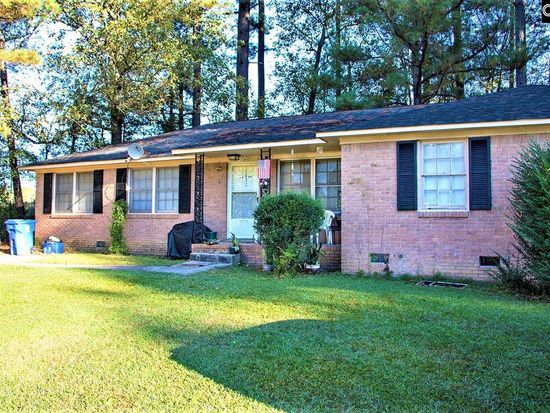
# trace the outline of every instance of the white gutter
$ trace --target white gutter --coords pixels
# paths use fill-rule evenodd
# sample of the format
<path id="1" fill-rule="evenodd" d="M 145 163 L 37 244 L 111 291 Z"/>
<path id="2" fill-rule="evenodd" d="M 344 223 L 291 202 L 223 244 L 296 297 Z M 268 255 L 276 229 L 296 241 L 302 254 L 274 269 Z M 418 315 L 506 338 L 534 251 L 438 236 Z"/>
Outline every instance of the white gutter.
<path id="1" fill-rule="evenodd" d="M 110 160 L 98 161 L 88 161 L 80 162 L 60 163 L 56 163 L 33 166 L 22 166 L 17 169 L 29 171 L 57 168 L 84 167 L 87 166 L 116 165 L 121 164 L 125 165 L 129 163 L 127 158 L 123 159 Z M 144 158 L 130 161 L 131 164 L 138 163 L 144 163 L 161 161 L 182 160 L 190 160 L 195 158 L 192 156 L 167 156 L 161 157 Z"/>
<path id="2" fill-rule="evenodd" d="M 315 134 L 318 138 L 341 137 L 387 134 L 414 132 L 444 131 L 451 130 L 459 130 L 479 128 L 508 127 L 536 126 L 539 125 L 550 125 L 550 118 L 544 119 L 532 119 L 508 121 L 492 122 L 461 123 L 453 124 L 431 125 L 397 127 L 355 130 L 348 130 L 325 132 L 319 132 Z"/>
<path id="3" fill-rule="evenodd" d="M 173 155 L 203 153 L 223 151 L 241 150 L 248 149 L 270 148 L 281 147 L 297 146 L 317 144 L 326 144 L 325 140 L 317 138 L 311 138 L 313 139 L 294 140 L 273 142 L 257 143 L 233 145 L 216 146 L 200 148 L 180 149 L 171 150 Z"/>

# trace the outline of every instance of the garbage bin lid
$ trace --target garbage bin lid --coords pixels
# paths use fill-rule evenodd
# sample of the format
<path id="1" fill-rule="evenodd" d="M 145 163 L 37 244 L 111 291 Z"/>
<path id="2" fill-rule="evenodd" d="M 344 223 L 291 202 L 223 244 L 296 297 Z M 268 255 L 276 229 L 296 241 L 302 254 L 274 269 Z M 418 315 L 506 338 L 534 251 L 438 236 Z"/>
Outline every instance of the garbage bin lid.
<path id="1" fill-rule="evenodd" d="M 35 223 L 35 220 L 27 219 L 9 219 L 5 221 L 5 224 L 26 224 Z"/>

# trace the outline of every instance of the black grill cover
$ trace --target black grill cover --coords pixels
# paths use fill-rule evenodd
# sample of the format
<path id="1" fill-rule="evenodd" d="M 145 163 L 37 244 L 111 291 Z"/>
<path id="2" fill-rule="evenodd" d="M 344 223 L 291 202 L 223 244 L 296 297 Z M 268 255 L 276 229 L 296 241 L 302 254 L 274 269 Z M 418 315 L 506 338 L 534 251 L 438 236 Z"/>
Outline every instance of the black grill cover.
<path id="1" fill-rule="evenodd" d="M 194 238 L 195 230 L 195 225 L 199 225 L 203 228 L 199 233 L 211 232 L 210 228 L 202 224 L 195 223 L 193 220 L 175 225 L 168 234 L 167 249 L 167 256 L 172 259 L 189 259 L 191 252 L 191 244 L 201 242 L 204 240 Z"/>

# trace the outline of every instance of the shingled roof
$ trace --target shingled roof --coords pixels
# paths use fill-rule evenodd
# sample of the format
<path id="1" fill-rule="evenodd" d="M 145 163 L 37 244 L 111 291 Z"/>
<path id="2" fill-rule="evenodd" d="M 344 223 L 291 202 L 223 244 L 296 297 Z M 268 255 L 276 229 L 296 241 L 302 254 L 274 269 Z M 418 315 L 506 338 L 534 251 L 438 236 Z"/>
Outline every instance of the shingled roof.
<path id="1" fill-rule="evenodd" d="M 196 128 L 172 132 L 136 141 L 144 147 L 146 158 L 170 156 L 173 149 L 192 149 L 245 144 L 257 144 L 286 141 L 291 141 L 315 138 L 317 133 L 391 128 L 399 127 L 460 124 L 464 123 L 497 122 L 536 119 L 550 119 L 550 86 L 538 86 L 532 85 L 447 103 L 394 107 L 281 117 L 203 125 Z M 60 164 L 79 162 L 118 160 L 127 158 L 127 149 L 129 142 L 51 159 L 28 166 Z"/>

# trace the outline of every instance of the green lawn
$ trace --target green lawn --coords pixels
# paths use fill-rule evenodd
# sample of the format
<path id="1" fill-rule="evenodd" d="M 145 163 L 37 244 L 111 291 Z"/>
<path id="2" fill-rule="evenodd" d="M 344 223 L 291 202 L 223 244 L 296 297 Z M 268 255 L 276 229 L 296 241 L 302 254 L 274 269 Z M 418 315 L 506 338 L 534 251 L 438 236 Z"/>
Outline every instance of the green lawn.
<path id="1" fill-rule="evenodd" d="M 550 307 L 546 303 L 524 302 L 479 285 L 462 291 L 421 287 L 409 282 L 329 276 L 275 280 L 244 269 L 225 270 L 186 278 L 159 274 L 108 271 L 23 268 L 0 266 L 0 411 L 29 410 L 250 411 L 450 411 L 547 411 L 550 401 Z"/>
<path id="2" fill-rule="evenodd" d="M 42 255 L 37 257 L 30 257 L 28 262 L 37 262 L 51 264 L 68 264 L 91 265 L 117 265 L 144 266 L 173 265 L 179 261 L 173 261 L 165 258 L 154 256 L 132 255 L 122 256 L 124 255 L 115 255 L 99 253 L 84 253 L 80 252 L 76 253 L 72 253 Z"/>

